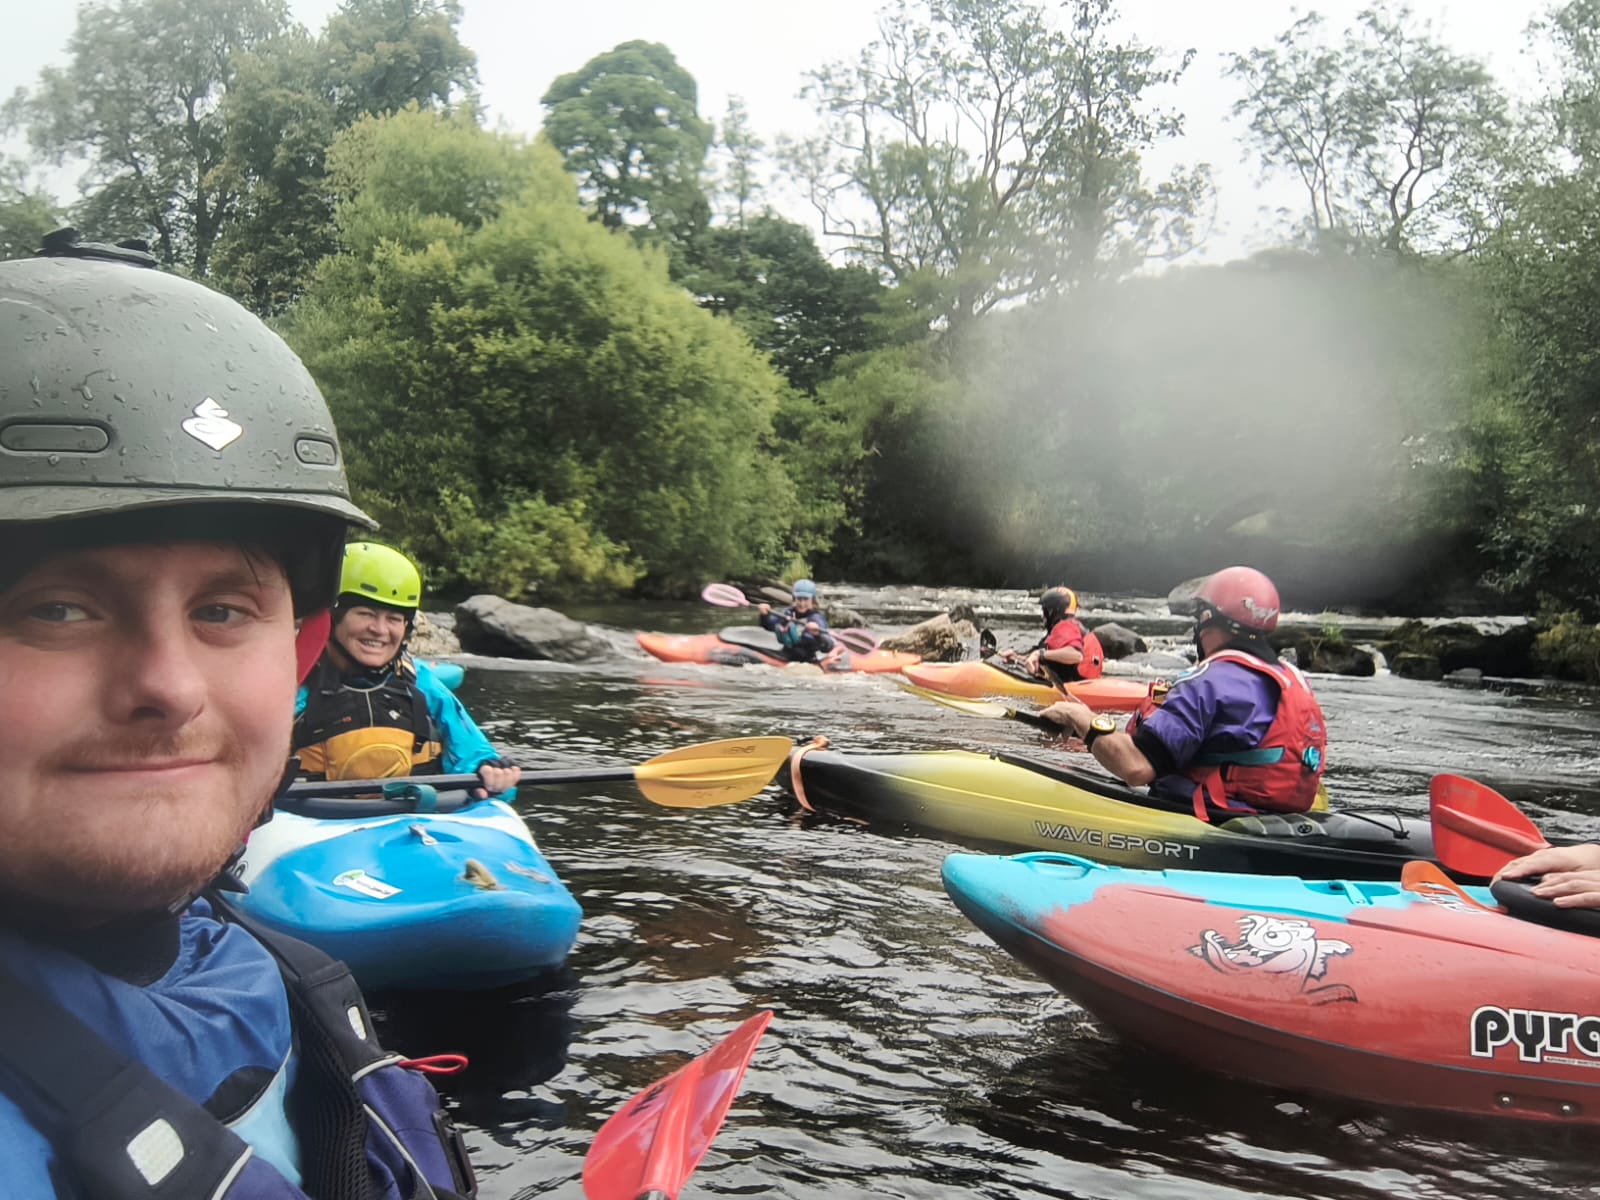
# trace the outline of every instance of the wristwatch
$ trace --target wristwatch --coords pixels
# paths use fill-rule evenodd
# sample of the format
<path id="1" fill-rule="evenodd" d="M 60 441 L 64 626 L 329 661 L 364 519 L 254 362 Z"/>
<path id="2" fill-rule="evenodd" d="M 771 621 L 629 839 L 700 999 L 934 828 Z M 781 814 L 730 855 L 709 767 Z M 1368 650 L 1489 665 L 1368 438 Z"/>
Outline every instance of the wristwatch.
<path id="1" fill-rule="evenodd" d="M 1083 739 L 1086 749 L 1091 749 L 1096 739 L 1102 735 L 1115 732 L 1117 728 L 1116 721 L 1111 716 L 1102 713 L 1094 717 L 1084 734 Z"/>

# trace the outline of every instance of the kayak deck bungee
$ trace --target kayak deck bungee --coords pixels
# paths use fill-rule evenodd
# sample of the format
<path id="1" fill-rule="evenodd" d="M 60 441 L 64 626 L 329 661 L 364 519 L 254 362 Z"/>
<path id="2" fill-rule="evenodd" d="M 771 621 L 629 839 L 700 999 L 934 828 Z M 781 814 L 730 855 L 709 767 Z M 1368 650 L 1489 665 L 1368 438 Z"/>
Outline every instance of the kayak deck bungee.
<path id="1" fill-rule="evenodd" d="M 918 686 L 971 700 L 989 696 L 1005 696 L 1030 700 L 1042 704 L 1051 704 L 1063 698 L 1049 683 L 1019 677 L 985 662 L 975 660 L 955 663 L 916 663 L 904 669 L 903 674 Z M 1065 686 L 1068 693 L 1094 711 L 1134 711 L 1148 694 L 1148 684 L 1133 679 L 1102 676 L 1092 680 L 1069 682 Z"/>
<path id="2" fill-rule="evenodd" d="M 848 753 L 804 747 L 792 754 L 785 782 L 805 807 L 885 828 L 908 828 L 949 837 L 976 847 L 1007 850 L 1058 849 L 1127 867 L 1173 867 L 1331 878 L 1352 876 L 1397 877 L 1406 861 L 1433 855 L 1429 822 L 1388 812 L 1326 812 L 1248 815 L 1207 825 L 1190 812 L 1151 806 L 1141 794 L 1110 779 L 1016 755 L 950 751 Z"/>
<path id="3" fill-rule="evenodd" d="M 716 633 L 689 635 L 641 632 L 635 635 L 640 646 L 653 656 L 664 661 L 734 666 L 759 665 L 785 667 L 797 664 L 784 656 L 776 635 L 760 627 L 732 627 Z M 916 654 L 881 650 L 859 653 L 846 650 L 840 658 L 825 668 L 828 672 L 849 673 L 896 673 L 921 661 Z"/>
<path id="4" fill-rule="evenodd" d="M 1600 1124 L 1600 960 L 1594 940 L 1474 907 L 1442 892 L 1412 892 L 1396 881 L 1345 882 L 1175 871 L 1128 871 L 1061 854 L 1031 854 L 1007 858 L 952 854 L 943 865 L 944 886 L 960 910 L 996 943 L 1112 1029 L 1182 1061 L 1247 1080 L 1372 1104 L 1537 1121 Z M 1494 903 L 1487 889 L 1468 888 L 1471 898 Z"/>
<path id="5" fill-rule="evenodd" d="M 566 960 L 575 941 L 582 909 L 538 850 L 522 818 L 502 800 L 486 799 L 448 810 L 375 817 L 314 817 L 281 810 L 251 834 L 240 871 L 249 891 L 238 898 L 239 907 L 273 928 L 306 941 L 347 962 L 363 988 L 463 989 L 498 986 L 527 979 Z"/>

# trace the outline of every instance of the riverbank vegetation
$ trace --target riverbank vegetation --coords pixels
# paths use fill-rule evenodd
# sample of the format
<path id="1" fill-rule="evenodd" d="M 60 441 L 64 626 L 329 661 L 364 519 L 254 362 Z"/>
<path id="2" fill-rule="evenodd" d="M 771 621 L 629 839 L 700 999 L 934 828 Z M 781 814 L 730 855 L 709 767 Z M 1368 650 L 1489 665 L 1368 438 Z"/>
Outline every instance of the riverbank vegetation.
<path id="1" fill-rule="evenodd" d="M 454 0 L 348 0 L 318 33 L 296 26 L 278 0 L 123 0 L 83 6 L 66 57 L 4 109 L 41 161 L 81 160 L 83 193 L 64 208 L 33 183 L 28 162 L 0 163 L 0 242 L 13 254 L 64 219 L 93 239 L 145 238 L 165 264 L 223 288 L 280 326 L 328 392 L 360 499 L 442 588 L 551 598 L 629 590 L 668 595 L 710 578 L 807 569 L 835 577 L 1160 589 L 1228 561 L 1254 561 L 1300 606 L 1367 605 L 1395 611 L 1544 606 L 1581 626 L 1600 617 L 1600 227 L 1600 0 L 1556 4 L 1531 31 L 1548 93 L 1517 99 L 1400 5 L 1377 5 L 1346 30 L 1307 15 L 1219 66 L 1126 36 L 1112 0 L 891 0 L 876 40 L 810 72 L 815 128 L 766 142 L 740 107 L 702 113 L 697 83 L 664 44 L 627 41 L 552 82 L 537 138 L 487 127 Z M 1228 265 L 1183 265 L 1205 238 L 1215 192 L 1206 164 L 1188 161 L 1173 86 L 1189 72 L 1221 70 L 1235 91 L 1236 133 L 1265 176 L 1297 181 L 1304 203 L 1279 219 L 1274 247 Z M 803 226 L 768 204 L 777 177 L 800 186 L 816 217 Z"/>

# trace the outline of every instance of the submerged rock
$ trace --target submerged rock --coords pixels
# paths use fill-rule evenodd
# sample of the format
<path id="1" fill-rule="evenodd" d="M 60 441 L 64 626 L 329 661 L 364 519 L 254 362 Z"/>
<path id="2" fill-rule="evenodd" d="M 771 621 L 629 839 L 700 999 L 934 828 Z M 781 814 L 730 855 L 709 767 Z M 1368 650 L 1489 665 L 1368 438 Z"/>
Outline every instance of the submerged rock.
<path id="1" fill-rule="evenodd" d="M 455 611 L 457 634 L 464 652 L 496 656 L 569 662 L 578 662 L 613 656 L 616 652 L 611 642 L 592 627 L 573 620 L 554 610 L 517 604 L 496 595 L 476 595 L 457 605 Z"/>

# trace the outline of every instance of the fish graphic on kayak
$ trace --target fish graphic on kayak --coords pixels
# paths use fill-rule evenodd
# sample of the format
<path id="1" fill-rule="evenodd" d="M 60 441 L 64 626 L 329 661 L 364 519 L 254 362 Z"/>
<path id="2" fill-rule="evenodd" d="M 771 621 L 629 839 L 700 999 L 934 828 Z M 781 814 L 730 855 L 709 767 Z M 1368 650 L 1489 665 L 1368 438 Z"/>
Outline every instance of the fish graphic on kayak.
<path id="1" fill-rule="evenodd" d="M 1330 957 L 1350 954 L 1354 948 L 1343 940 L 1318 938 L 1314 927 L 1304 920 L 1291 920 L 1259 914 L 1246 914 L 1237 919 L 1241 932 L 1237 941 L 1229 941 L 1215 929 L 1202 930 L 1199 943 L 1189 949 L 1219 972 L 1229 973 L 1258 970 L 1266 974 L 1297 979 L 1299 990 L 1320 1004 L 1358 1000 L 1354 990 L 1342 984 L 1309 985 L 1325 976 Z"/>

